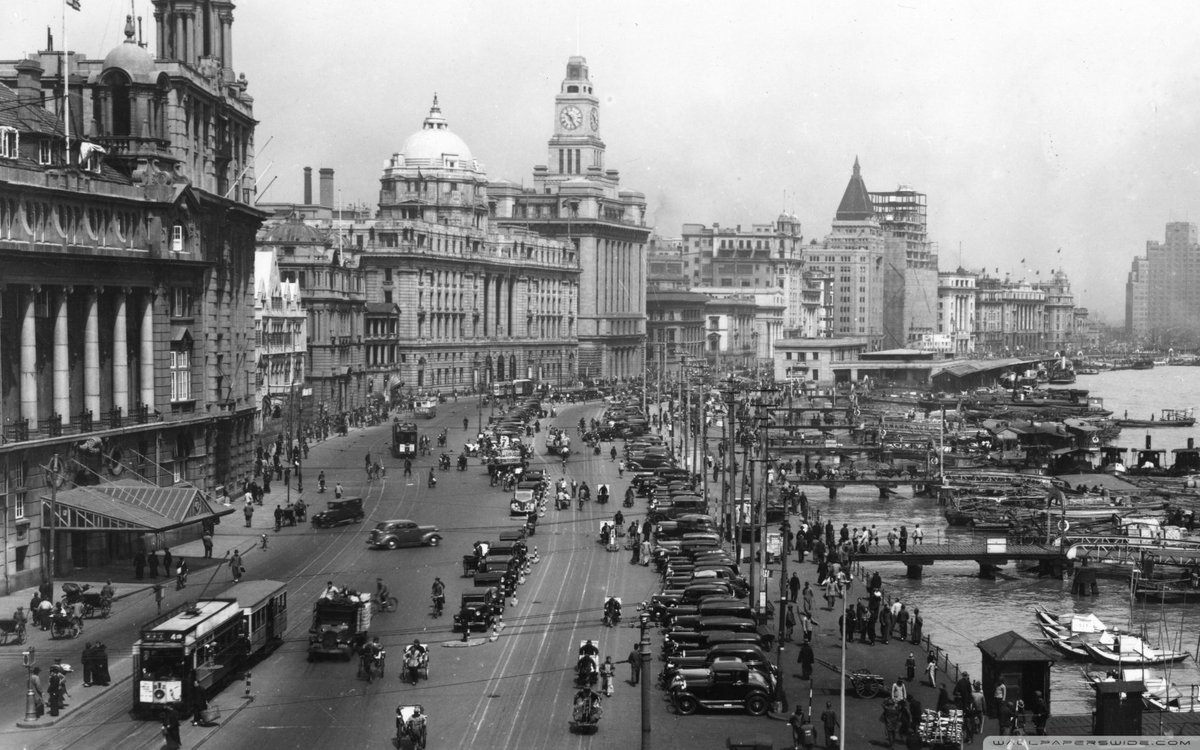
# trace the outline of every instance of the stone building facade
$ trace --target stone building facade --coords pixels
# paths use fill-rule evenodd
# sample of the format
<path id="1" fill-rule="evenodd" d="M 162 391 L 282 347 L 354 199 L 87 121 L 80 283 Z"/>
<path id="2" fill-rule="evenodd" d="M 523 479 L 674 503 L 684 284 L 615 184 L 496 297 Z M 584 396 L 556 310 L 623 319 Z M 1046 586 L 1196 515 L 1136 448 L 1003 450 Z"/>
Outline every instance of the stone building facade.
<path id="1" fill-rule="evenodd" d="M 533 188 L 523 188 L 507 181 L 488 186 L 496 224 L 502 227 L 521 227 L 574 247 L 579 271 L 578 310 L 574 328 L 578 343 L 577 377 L 583 379 L 639 377 L 644 370 L 646 334 L 646 292 L 647 286 L 645 249 L 651 230 L 645 223 L 646 202 L 643 193 L 620 189 L 619 171 L 605 168 L 605 145 L 600 136 L 600 101 L 592 87 L 585 58 L 570 57 L 566 74 L 554 104 L 554 132 L 550 140 L 548 165 L 534 166 Z"/>
<path id="2" fill-rule="evenodd" d="M 252 466 L 256 400 L 253 307 L 254 236 L 264 214 L 254 208 L 253 103 L 244 78 L 235 78 L 230 63 L 232 2 L 154 0 L 156 18 L 179 20 L 176 33 L 159 35 L 157 56 L 136 41 L 133 19 L 126 19 L 126 40 L 101 60 L 47 49 L 26 59 L 0 61 L 0 257 L 5 283 L 0 295 L 0 492 L 4 510 L 4 587 L 10 591 L 37 581 L 51 564 L 59 573 L 130 558 L 134 551 L 192 533 L 222 512 L 213 499 L 249 475 Z M 69 74 L 70 128 L 64 127 L 63 74 Z M 212 24 L 184 27 L 182 18 L 214 20 Z M 53 519 L 55 532 L 43 527 L 43 519 Z"/>

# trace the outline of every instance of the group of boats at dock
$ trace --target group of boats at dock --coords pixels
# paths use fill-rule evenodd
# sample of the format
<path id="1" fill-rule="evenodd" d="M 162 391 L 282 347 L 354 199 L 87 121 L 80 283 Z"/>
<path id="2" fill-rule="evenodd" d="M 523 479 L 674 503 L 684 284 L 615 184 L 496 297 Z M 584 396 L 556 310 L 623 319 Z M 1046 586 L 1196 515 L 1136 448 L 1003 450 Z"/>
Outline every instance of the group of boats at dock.
<path id="1" fill-rule="evenodd" d="M 1117 680 L 1140 681 L 1146 687 L 1142 697 L 1148 709 L 1177 712 L 1200 710 L 1200 691 L 1193 684 L 1186 695 L 1166 677 L 1152 673 L 1146 667 L 1161 667 L 1184 661 L 1192 656 L 1190 652 L 1152 647 L 1143 637 L 1107 627 L 1095 614 L 1056 614 L 1038 606 L 1035 611 L 1038 626 L 1053 647 L 1068 658 L 1103 665 L 1103 672 L 1086 667 L 1082 668 L 1082 677 L 1089 683 Z"/>
<path id="2" fill-rule="evenodd" d="M 1039 627 L 1049 641 L 1056 649 L 1069 657 L 1117 667 L 1152 666 L 1178 662 L 1191 657 L 1190 652 L 1155 648 L 1140 636 L 1107 627 L 1095 614 L 1056 614 L 1038 606 L 1035 611 Z"/>

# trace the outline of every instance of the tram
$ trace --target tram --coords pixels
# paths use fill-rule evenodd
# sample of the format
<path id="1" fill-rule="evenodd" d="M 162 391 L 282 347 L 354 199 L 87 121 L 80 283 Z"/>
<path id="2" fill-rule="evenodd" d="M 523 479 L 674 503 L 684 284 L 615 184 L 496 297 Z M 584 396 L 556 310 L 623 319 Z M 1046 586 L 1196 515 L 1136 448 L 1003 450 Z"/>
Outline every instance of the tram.
<path id="1" fill-rule="evenodd" d="M 133 712 L 140 715 L 154 715 L 167 705 L 186 713 L 198 690 L 210 697 L 245 667 L 282 643 L 287 623 L 287 585 L 279 581 L 261 580 L 236 584 L 219 597 L 185 603 L 156 618 L 142 628 L 139 640 L 133 645 Z"/>
<path id="2" fill-rule="evenodd" d="M 417 457 L 418 429 L 415 423 L 409 422 L 393 422 L 391 451 L 394 458 L 412 458 Z"/>

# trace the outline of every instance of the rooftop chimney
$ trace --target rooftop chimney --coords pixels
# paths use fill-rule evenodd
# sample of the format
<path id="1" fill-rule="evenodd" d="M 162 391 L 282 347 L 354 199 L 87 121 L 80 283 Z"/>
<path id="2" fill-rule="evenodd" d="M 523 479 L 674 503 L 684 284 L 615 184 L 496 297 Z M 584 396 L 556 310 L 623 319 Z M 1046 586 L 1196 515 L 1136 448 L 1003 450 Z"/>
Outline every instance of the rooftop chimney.
<path id="1" fill-rule="evenodd" d="M 303 197 L 304 195 L 303 202 L 306 205 L 312 205 L 312 167 L 304 167 L 304 179 L 303 186 L 304 190 Z"/>
<path id="2" fill-rule="evenodd" d="M 334 170 L 331 168 L 320 168 L 319 173 L 320 205 L 325 208 L 334 209 Z"/>
<path id="3" fill-rule="evenodd" d="M 17 62 L 15 66 L 17 74 L 17 89 L 18 101 L 23 103 L 41 106 L 43 102 L 43 95 L 41 81 L 43 70 L 41 63 L 32 59 L 24 59 Z"/>

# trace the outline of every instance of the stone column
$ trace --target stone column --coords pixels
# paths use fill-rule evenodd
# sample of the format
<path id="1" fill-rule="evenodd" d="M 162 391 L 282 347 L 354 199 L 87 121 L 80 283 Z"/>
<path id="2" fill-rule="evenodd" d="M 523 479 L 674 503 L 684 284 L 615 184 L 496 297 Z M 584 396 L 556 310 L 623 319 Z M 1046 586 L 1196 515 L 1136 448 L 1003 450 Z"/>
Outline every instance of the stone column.
<path id="1" fill-rule="evenodd" d="M 231 27 L 233 20 L 233 13 L 226 11 L 220 12 L 221 30 L 221 54 L 224 68 L 232 70 L 233 66 L 232 53 L 232 48 Z"/>
<path id="2" fill-rule="evenodd" d="M 53 359 L 53 396 L 54 412 L 61 416 L 67 421 L 70 417 L 70 383 L 69 340 L 68 331 L 69 327 L 68 308 L 69 296 L 71 291 L 70 287 L 63 287 L 58 296 L 54 330 Z"/>
<path id="3" fill-rule="evenodd" d="M 168 59 L 168 49 L 167 28 L 164 23 L 164 14 L 157 11 L 153 14 L 155 22 L 158 45 L 158 52 L 157 57 L 160 59 Z"/>
<path id="4" fill-rule="evenodd" d="M 129 409 L 129 391 L 128 348 L 126 318 L 126 290 L 121 290 L 116 293 L 115 313 L 113 323 L 112 369 L 113 375 L 113 408 L 120 408 L 123 415 L 128 415 Z"/>
<path id="5" fill-rule="evenodd" d="M 155 409 L 155 385 L 154 338 L 153 334 L 154 322 L 154 296 L 152 292 L 145 295 L 140 334 L 140 401 L 152 414 Z"/>
<path id="6" fill-rule="evenodd" d="M 37 360 L 35 302 L 38 291 L 37 287 L 28 287 L 24 293 L 23 315 L 20 336 L 20 390 L 21 416 L 29 421 L 30 430 L 35 429 L 38 415 Z"/>
<path id="7" fill-rule="evenodd" d="M 178 12 L 174 14 L 175 28 L 175 32 L 172 51 L 174 59 L 182 61 L 185 59 L 185 50 L 186 46 L 185 39 L 185 20 L 182 13 Z"/>
<path id="8" fill-rule="evenodd" d="M 100 368 L 98 290 L 92 289 L 88 291 L 84 338 L 84 409 L 92 412 L 93 417 L 98 419 L 100 415 Z"/>

